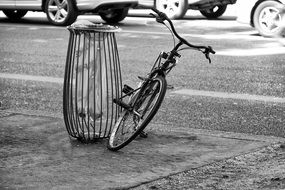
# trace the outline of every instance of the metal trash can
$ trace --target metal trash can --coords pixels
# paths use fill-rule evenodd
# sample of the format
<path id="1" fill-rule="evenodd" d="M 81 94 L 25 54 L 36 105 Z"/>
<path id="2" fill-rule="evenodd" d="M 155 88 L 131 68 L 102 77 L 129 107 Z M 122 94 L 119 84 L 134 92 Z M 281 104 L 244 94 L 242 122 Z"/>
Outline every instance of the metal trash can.
<path id="1" fill-rule="evenodd" d="M 64 119 L 67 131 L 70 136 L 76 138 L 81 141 L 86 143 L 94 141 L 98 139 L 109 137 L 111 129 L 118 117 L 121 108 L 113 103 L 113 99 L 117 98 L 121 96 L 122 82 L 120 64 L 115 36 L 115 32 L 119 31 L 118 27 L 100 24 L 95 24 L 88 21 L 79 21 L 68 27 L 70 34 L 66 61 L 63 94 L 63 111 Z"/>

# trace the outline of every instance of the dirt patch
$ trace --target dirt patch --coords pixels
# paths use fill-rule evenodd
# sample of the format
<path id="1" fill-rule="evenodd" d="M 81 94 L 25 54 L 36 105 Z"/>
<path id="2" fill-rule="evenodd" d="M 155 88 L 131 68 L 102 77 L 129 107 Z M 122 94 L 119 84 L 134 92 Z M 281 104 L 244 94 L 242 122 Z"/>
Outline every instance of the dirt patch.
<path id="1" fill-rule="evenodd" d="M 133 188 L 133 190 L 144 190 L 157 189 L 170 190 L 175 189 L 180 190 L 189 189 L 197 190 L 212 189 L 223 189 L 238 190 L 242 189 L 255 190 L 257 189 L 262 190 L 285 189 L 285 148 L 280 148 L 280 144 L 275 144 L 270 146 L 259 149 L 253 152 L 217 162 L 173 175 Z"/>

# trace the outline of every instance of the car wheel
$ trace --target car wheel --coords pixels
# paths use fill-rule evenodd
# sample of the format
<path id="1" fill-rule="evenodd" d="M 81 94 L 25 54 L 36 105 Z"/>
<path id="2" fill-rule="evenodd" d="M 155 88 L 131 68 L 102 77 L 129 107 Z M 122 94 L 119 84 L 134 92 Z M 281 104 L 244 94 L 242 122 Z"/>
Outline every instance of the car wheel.
<path id="1" fill-rule="evenodd" d="M 8 18 L 12 20 L 16 20 L 20 19 L 24 16 L 26 15 L 27 11 L 23 10 L 3 10 L 3 12 Z"/>
<path id="2" fill-rule="evenodd" d="M 188 9 L 188 1 L 186 0 L 156 0 L 155 5 L 156 9 L 160 10 L 160 11 L 165 13 L 170 19 L 178 19 L 184 17 L 184 16 Z"/>
<path id="3" fill-rule="evenodd" d="M 99 14 L 104 21 L 108 23 L 117 23 L 121 21 L 127 16 L 129 8 L 128 10 L 128 8 L 124 8 L 122 9 L 110 9 L 105 11 L 99 12 Z"/>
<path id="4" fill-rule="evenodd" d="M 282 16 L 279 12 L 278 5 L 280 5 L 281 4 L 275 1 L 264 1 L 256 7 L 256 8 L 253 15 L 253 25 L 258 31 L 261 35 L 268 37 L 272 37 L 278 34 L 280 30 L 279 23 L 281 23 Z"/>
<path id="5" fill-rule="evenodd" d="M 280 26 L 280 30 L 277 32 L 277 36 L 276 36 L 281 45 L 285 46 L 285 5 L 283 6 L 281 6 L 279 10 L 280 10 L 281 18 L 281 22 L 279 26 Z"/>
<path id="6" fill-rule="evenodd" d="M 212 19 L 213 19 L 217 18 L 221 16 L 225 13 L 227 6 L 228 5 L 223 5 L 219 6 L 214 6 L 213 8 L 209 9 L 201 10 L 200 13 L 207 18 Z"/>
<path id="7" fill-rule="evenodd" d="M 78 13 L 72 0 L 47 0 L 46 2 L 45 11 L 47 15 L 47 17 L 50 23 L 54 24 L 52 25 L 64 26 L 72 24 L 76 19 L 78 14 Z"/>

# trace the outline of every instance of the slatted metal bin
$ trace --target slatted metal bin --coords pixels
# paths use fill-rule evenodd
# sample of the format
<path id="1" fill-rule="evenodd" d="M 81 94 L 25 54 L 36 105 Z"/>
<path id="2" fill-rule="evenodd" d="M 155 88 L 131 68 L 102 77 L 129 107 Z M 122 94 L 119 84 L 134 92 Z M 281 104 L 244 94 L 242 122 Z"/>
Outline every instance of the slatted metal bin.
<path id="1" fill-rule="evenodd" d="M 95 141 L 95 140 L 109 137 L 111 129 L 118 117 L 120 109 L 117 105 L 113 103 L 113 99 L 117 98 L 121 95 L 122 83 L 119 57 L 115 35 L 119 28 L 107 25 L 97 24 L 88 24 L 75 24 L 68 27 L 70 34 L 66 62 L 63 95 L 63 109 L 64 119 L 67 131 L 70 136 L 76 138 L 81 141 L 86 143 Z"/>

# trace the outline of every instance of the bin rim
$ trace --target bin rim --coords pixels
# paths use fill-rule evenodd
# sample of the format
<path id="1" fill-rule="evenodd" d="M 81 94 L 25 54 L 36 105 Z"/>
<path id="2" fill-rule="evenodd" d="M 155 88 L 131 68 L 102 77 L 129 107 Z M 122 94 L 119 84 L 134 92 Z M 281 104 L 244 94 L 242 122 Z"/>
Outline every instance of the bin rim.
<path id="1" fill-rule="evenodd" d="M 117 26 L 115 26 L 99 23 L 94 23 L 90 24 L 76 25 L 73 25 L 67 26 L 67 29 L 71 31 L 83 31 L 90 32 L 109 32 L 111 33 L 116 32 L 120 32 L 121 30 L 122 29 Z"/>

